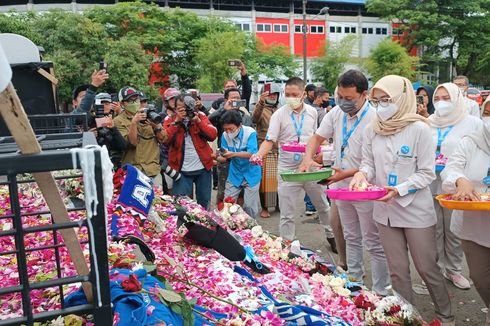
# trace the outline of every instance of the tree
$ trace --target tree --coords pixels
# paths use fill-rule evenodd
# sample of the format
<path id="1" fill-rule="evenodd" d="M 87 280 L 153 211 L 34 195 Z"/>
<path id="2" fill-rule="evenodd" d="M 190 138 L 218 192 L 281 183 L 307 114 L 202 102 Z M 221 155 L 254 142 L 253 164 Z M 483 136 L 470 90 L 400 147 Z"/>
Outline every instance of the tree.
<path id="1" fill-rule="evenodd" d="M 416 57 L 411 57 L 408 53 L 406 49 L 397 42 L 392 41 L 391 39 L 387 38 L 378 44 L 378 46 L 373 49 L 366 63 L 366 67 L 369 73 L 372 77 L 373 81 L 378 81 L 382 76 L 394 74 L 402 76 L 412 80 L 416 74 L 415 66 L 418 60 Z"/>
<path id="2" fill-rule="evenodd" d="M 406 33 L 404 38 L 407 42 L 402 44 L 409 49 L 415 46 L 423 50 L 421 61 L 425 64 L 438 64 L 444 62 L 451 63 L 458 74 L 465 74 L 471 77 L 483 66 L 488 65 L 489 58 L 485 55 L 490 49 L 490 0 L 429 0 L 425 1 L 397 0 L 388 1 L 380 0 L 368 0 L 366 5 L 369 12 L 392 21 L 398 21 L 402 24 L 401 30 Z M 486 73 L 486 79 L 480 82 L 490 83 L 489 77 Z"/>
<path id="3" fill-rule="evenodd" d="M 316 79 L 320 80 L 326 88 L 332 90 L 336 87 L 338 78 L 344 69 L 346 63 L 348 63 L 351 57 L 351 54 L 355 44 L 356 36 L 350 35 L 337 42 L 330 41 L 326 43 L 325 54 L 312 62 L 311 70 Z"/>

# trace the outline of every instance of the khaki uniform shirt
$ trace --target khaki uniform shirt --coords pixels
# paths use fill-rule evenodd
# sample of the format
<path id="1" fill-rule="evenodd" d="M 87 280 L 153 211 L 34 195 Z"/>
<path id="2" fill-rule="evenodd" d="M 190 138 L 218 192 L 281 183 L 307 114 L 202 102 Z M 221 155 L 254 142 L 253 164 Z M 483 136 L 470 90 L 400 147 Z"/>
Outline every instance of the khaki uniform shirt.
<path id="1" fill-rule="evenodd" d="M 140 170 L 146 175 L 150 177 L 154 177 L 160 173 L 160 153 L 158 141 L 151 126 L 146 124 L 139 123 L 137 128 L 138 134 L 138 142 L 137 147 L 129 143 L 129 133 L 132 117 L 123 112 L 114 119 L 114 126 L 117 128 L 128 143 L 128 146 L 122 157 L 122 163 L 124 164 L 128 163 L 134 166 Z"/>
<path id="2" fill-rule="evenodd" d="M 296 123 L 296 127 L 302 130 L 299 139 L 301 143 L 307 143 L 316 130 L 317 128 L 317 110 L 307 104 L 303 104 L 303 109 L 299 112 L 292 111 L 288 106 L 284 106 L 278 109 L 271 117 L 266 139 L 277 143 L 279 147 L 278 171 L 293 170 L 298 168 L 304 154 L 286 152 L 281 149 L 281 145 L 294 141 L 294 142 L 298 141 L 298 135 L 293 119 Z M 302 129 L 300 127 L 302 123 Z"/>
<path id="3" fill-rule="evenodd" d="M 271 118 L 274 112 L 278 110 L 277 107 L 268 105 L 257 103 L 252 114 L 252 122 L 255 124 L 259 146 L 265 139 L 268 131 Z M 275 142 L 272 152 L 277 153 L 277 145 Z"/>

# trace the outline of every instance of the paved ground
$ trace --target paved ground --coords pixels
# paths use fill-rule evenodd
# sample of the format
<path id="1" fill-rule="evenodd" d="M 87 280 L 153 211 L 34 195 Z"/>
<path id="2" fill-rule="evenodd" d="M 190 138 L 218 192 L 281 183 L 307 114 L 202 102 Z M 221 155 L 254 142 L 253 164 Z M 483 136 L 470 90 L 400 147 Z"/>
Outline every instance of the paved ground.
<path id="1" fill-rule="evenodd" d="M 469 290 L 460 290 L 448 282 L 448 287 L 452 301 L 453 308 L 456 318 L 456 325 L 484 325 L 485 315 L 481 310 L 484 306 L 474 287 Z M 296 235 L 302 244 L 312 249 L 321 251 L 320 254 L 326 258 L 332 257 L 334 260 L 338 257 L 330 251 L 325 239 L 324 231 L 320 227 L 316 219 L 310 216 L 304 216 L 303 211 L 297 212 L 296 229 Z M 428 295 L 416 295 L 416 306 L 419 311 L 425 320 L 433 320 L 435 316 L 432 303 Z M 279 216 L 278 212 L 271 213 L 271 217 L 266 219 L 259 218 L 259 223 L 263 228 L 272 232 L 278 234 Z M 371 286 L 369 257 L 366 251 L 367 262 L 365 265 L 367 277 L 365 281 L 368 286 Z M 418 274 L 412 266 L 412 280 L 413 284 L 420 284 L 421 280 Z M 467 265 L 465 265 L 464 276 L 468 275 Z M 298 196 L 298 198 L 303 198 L 303 196 Z"/>

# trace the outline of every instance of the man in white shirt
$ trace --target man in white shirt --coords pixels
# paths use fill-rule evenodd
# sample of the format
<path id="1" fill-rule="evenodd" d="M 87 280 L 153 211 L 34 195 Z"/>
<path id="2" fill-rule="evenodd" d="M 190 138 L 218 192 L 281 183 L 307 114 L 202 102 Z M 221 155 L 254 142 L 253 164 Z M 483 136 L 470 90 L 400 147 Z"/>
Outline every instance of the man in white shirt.
<path id="1" fill-rule="evenodd" d="M 479 118 L 481 117 L 480 113 L 480 109 L 478 103 L 475 101 L 467 97 L 467 92 L 469 85 L 469 81 L 467 77 L 462 75 L 458 76 L 457 76 L 453 79 L 453 83 L 457 85 L 460 89 L 464 97 L 465 102 L 468 108 L 470 116 L 471 115 Z"/>

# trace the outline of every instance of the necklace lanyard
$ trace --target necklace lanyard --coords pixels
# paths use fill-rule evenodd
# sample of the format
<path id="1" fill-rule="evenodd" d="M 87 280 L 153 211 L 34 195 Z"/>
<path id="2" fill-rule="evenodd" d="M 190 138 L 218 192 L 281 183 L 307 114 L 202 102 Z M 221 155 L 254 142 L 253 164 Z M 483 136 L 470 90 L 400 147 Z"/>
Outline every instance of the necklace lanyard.
<path id="1" fill-rule="evenodd" d="M 441 148 L 442 144 L 449 133 L 452 129 L 453 129 L 454 125 L 451 125 L 447 127 L 447 129 L 443 135 L 442 133 L 442 129 L 440 128 L 438 128 L 438 140 L 437 145 L 436 154 L 439 155 L 441 151 Z"/>
<path id="2" fill-rule="evenodd" d="M 294 113 L 292 112 L 291 111 L 291 116 L 294 126 L 297 135 L 298 141 L 297 141 L 299 144 L 302 131 L 303 125 L 306 111 L 305 110 L 302 114 L 300 123 L 299 128 L 294 117 Z"/>
<path id="3" fill-rule="evenodd" d="M 359 118 L 354 124 L 350 130 L 351 131 L 347 132 L 347 113 L 344 113 L 343 122 L 343 135 L 342 140 L 343 138 L 340 155 L 342 160 L 345 156 L 344 152 L 346 148 L 348 145 L 348 141 L 366 114 L 369 109 L 369 105 L 368 105 Z"/>
<path id="4" fill-rule="evenodd" d="M 232 143 L 233 143 L 232 147 L 234 151 L 235 152 L 239 152 L 241 149 L 243 140 L 243 136 L 242 138 L 240 138 L 240 134 L 242 131 L 242 129 L 241 129 L 238 134 L 233 140 L 232 138 Z M 238 138 L 240 139 L 240 141 L 238 149 L 235 147 L 235 139 Z"/>

